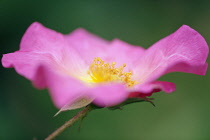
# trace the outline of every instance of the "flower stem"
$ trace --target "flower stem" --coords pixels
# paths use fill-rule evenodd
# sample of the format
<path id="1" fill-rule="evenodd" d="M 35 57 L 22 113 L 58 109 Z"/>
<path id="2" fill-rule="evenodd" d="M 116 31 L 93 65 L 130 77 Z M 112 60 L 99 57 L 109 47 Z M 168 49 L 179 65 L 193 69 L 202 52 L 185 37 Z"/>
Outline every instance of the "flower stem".
<path id="1" fill-rule="evenodd" d="M 76 114 L 78 115 L 76 115 L 68 121 L 65 123 L 51 134 L 44 140 L 51 140 L 53 139 L 61 133 L 66 129 L 74 124 L 74 123 L 83 118 L 87 115 L 87 113 L 91 111 L 92 109 L 93 111 L 93 107 L 90 105 L 89 105 L 86 107 L 81 111 Z"/>

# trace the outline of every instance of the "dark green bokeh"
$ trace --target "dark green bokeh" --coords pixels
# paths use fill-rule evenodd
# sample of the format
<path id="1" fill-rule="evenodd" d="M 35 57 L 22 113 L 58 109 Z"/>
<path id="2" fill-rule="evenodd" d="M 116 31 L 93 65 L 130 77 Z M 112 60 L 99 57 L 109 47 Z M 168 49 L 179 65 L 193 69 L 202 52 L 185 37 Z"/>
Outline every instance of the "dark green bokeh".
<path id="1" fill-rule="evenodd" d="M 0 43 L 2 54 L 13 52 L 19 49 L 19 43 L 22 36 L 27 28 L 32 22 L 37 21 L 54 30 L 66 34 L 79 27 L 82 27 L 108 40 L 115 38 L 119 38 L 131 44 L 142 46 L 146 48 L 162 38 L 177 30 L 181 25 L 186 24 L 197 30 L 205 37 L 207 42 L 210 42 L 210 1 L 167 1 L 153 0 L 135 1 L 131 2 L 118 0 L 114 1 L 96 1 L 85 0 L 87 1 L 53 0 L 49 1 L 37 0 L 28 1 L 24 0 L 0 0 L 0 28 L 1 32 Z M 87 140 L 105 140 L 109 139 L 118 140 L 169 140 L 205 140 L 210 139 L 210 112 L 209 108 L 210 104 L 210 98 L 209 89 L 210 77 L 208 73 L 204 76 L 180 73 L 171 73 L 160 79 L 176 83 L 177 87 L 177 91 L 169 95 L 163 93 L 159 93 L 154 95 L 156 107 L 148 103 L 139 103 L 127 106 L 122 110 L 112 111 L 104 109 L 91 112 L 83 122 L 82 128 L 80 132 L 78 130 L 79 122 L 59 136 L 58 139 Z M 0 108 L 0 139 L 10 140 L 11 139 L 42 139 L 74 115 L 79 110 L 64 112 L 53 119 L 53 115 L 57 112 L 46 90 L 39 91 L 32 86 L 30 82 L 15 72 L 14 69 L 5 69 L 1 67 Z"/>

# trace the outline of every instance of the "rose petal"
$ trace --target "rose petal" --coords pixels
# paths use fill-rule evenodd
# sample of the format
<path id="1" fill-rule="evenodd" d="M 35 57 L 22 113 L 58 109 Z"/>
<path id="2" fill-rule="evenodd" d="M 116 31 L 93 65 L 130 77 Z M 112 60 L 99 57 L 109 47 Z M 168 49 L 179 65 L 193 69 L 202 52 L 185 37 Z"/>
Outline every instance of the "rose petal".
<path id="1" fill-rule="evenodd" d="M 120 66 L 125 63 L 127 64 L 129 68 L 130 68 L 135 65 L 136 61 L 141 55 L 144 51 L 144 49 L 140 47 L 127 44 L 127 43 L 122 41 L 118 39 L 116 39 L 111 42 L 106 41 L 101 38 L 90 33 L 85 30 L 80 28 L 76 30 L 68 35 L 66 35 L 66 37 L 69 43 L 69 46 L 71 46 L 75 48 L 87 63 L 87 64 L 91 64 L 95 57 L 99 57 L 103 59 L 105 62 L 109 62 L 109 63 L 114 61 L 117 62 L 116 66 Z"/>
<path id="2" fill-rule="evenodd" d="M 139 60 L 145 51 L 145 49 L 139 46 L 134 46 L 122 41 L 118 39 L 116 39 L 111 42 L 109 52 L 108 52 L 111 58 L 111 62 L 116 62 L 116 67 L 123 66 L 121 65 L 126 64 L 125 71 L 132 71 L 133 68 L 137 66 Z"/>
<path id="3" fill-rule="evenodd" d="M 38 72 L 36 73 L 39 73 L 41 75 L 42 79 L 35 79 L 35 82 L 36 84 L 40 82 L 45 85 L 48 89 L 50 93 L 52 99 L 57 108 L 61 108 L 67 105 L 69 106 L 76 103 L 75 102 L 75 101 L 82 97 L 86 97 L 90 99 L 94 99 L 92 97 L 87 95 L 88 87 L 85 85 L 80 81 L 64 74 L 57 72 L 50 68 L 45 65 L 46 66 L 40 66 Z"/>
<path id="4" fill-rule="evenodd" d="M 125 86 L 121 84 L 111 83 L 107 84 L 105 84 L 99 85 L 91 89 L 88 94 L 92 96 L 90 97 L 95 97 L 93 103 L 101 107 L 108 107 L 116 105 L 120 103 L 125 100 L 128 96 L 128 91 L 127 91 Z"/>
<path id="5" fill-rule="evenodd" d="M 197 32 L 189 27 L 185 25 L 184 25 L 174 33 L 167 37 L 161 40 L 156 43 L 146 51 L 139 61 L 139 67 L 134 70 L 135 79 L 139 79 L 139 83 L 141 84 L 147 82 L 153 81 L 160 77 L 160 76 L 170 72 L 176 72 L 174 71 L 192 73 L 201 75 L 205 75 L 207 68 L 206 60 L 208 55 L 208 46 L 204 38 Z"/>
<path id="6" fill-rule="evenodd" d="M 28 79 L 33 81 L 36 76 L 36 73 L 38 68 L 41 63 L 46 63 L 51 64 L 53 68 L 54 68 L 56 64 L 52 61 L 54 61 L 53 57 L 49 54 L 42 54 L 31 52 L 25 52 L 17 51 L 17 52 L 6 54 L 3 55 L 2 61 L 2 65 L 7 68 L 9 68 L 14 67 L 19 74 L 27 78 Z"/>
<path id="7" fill-rule="evenodd" d="M 20 50 L 23 51 L 28 51 L 33 52 L 31 51 L 46 53 L 52 53 L 52 54 L 60 52 L 62 50 L 59 48 L 65 47 L 67 46 L 67 42 L 62 34 L 50 29 L 45 27 L 41 24 L 37 22 L 32 23 L 25 33 L 21 41 L 20 46 Z"/>
<path id="8" fill-rule="evenodd" d="M 167 93 L 170 93 L 176 90 L 176 85 L 174 83 L 163 81 L 154 81 L 154 82 L 142 84 L 143 85 L 136 85 L 134 90 L 131 90 L 128 97 L 131 98 L 135 98 L 142 97 L 140 98 L 147 96 L 151 96 L 153 93 L 163 91 Z"/>
<path id="9" fill-rule="evenodd" d="M 167 93 L 170 93 L 176 90 L 176 87 L 174 83 L 163 81 L 155 81 L 153 82 L 144 84 L 140 85 L 139 84 L 136 88 L 138 89 L 136 90 L 143 94 L 147 94 L 156 91 L 154 90 L 159 90 L 163 91 Z"/>
<path id="10" fill-rule="evenodd" d="M 61 34 L 47 28 L 43 26 L 39 23 L 35 22 L 29 27 L 24 35 L 20 46 L 20 50 L 16 52 L 4 55 L 2 59 L 2 63 L 4 67 L 14 67 L 18 73 L 31 80 L 35 79 L 37 69 L 40 65 L 44 65 L 46 64 L 51 65 L 50 67 L 55 70 L 60 72 L 69 75 L 80 78 L 86 77 L 87 75 L 86 71 L 87 71 L 89 67 L 76 51 L 68 45 L 66 38 Z"/>
<path id="11" fill-rule="evenodd" d="M 80 28 L 65 36 L 67 41 L 68 41 L 69 45 L 70 46 L 76 50 L 79 55 L 80 53 L 80 55 L 88 65 L 91 64 L 95 57 L 100 57 L 104 60 L 106 60 L 108 56 L 109 56 L 107 52 L 109 48 L 108 44 L 109 45 L 110 44 L 108 41 L 104 40 L 101 38 L 97 36 L 92 34 L 85 30 L 81 28 Z"/>

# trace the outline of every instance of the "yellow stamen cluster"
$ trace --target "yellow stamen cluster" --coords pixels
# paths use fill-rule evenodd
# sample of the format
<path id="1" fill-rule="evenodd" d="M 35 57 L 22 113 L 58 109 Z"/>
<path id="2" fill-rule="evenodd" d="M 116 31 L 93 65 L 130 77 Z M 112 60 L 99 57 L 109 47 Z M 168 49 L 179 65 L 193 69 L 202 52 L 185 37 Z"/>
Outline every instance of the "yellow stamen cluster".
<path id="1" fill-rule="evenodd" d="M 131 80 L 132 72 L 123 72 L 123 71 L 126 66 L 126 64 L 124 64 L 121 66 L 117 68 L 115 68 L 116 62 L 112 62 L 111 64 L 107 63 L 106 63 L 98 57 L 96 57 L 93 61 L 89 68 L 88 73 L 90 75 L 91 79 L 91 81 L 95 83 L 108 82 L 121 82 L 125 83 L 128 87 L 131 87 L 138 83 L 134 80 Z"/>

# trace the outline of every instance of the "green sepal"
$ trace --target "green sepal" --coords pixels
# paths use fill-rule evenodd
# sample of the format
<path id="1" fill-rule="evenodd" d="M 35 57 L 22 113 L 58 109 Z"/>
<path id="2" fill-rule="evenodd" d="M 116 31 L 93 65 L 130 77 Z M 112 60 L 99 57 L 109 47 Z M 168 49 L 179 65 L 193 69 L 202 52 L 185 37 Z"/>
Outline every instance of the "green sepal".
<path id="1" fill-rule="evenodd" d="M 101 109 L 105 107 L 100 107 L 92 103 L 90 105 L 92 109 Z"/>
<path id="2" fill-rule="evenodd" d="M 120 109 L 121 110 L 123 106 L 128 105 L 134 103 L 143 102 L 147 101 L 145 102 L 149 102 L 154 106 L 156 105 L 150 100 L 154 100 L 154 98 L 149 98 L 143 97 L 145 98 L 129 98 L 125 101 L 120 104 L 119 104 L 115 106 L 110 107 L 107 109 L 113 110 Z"/>

